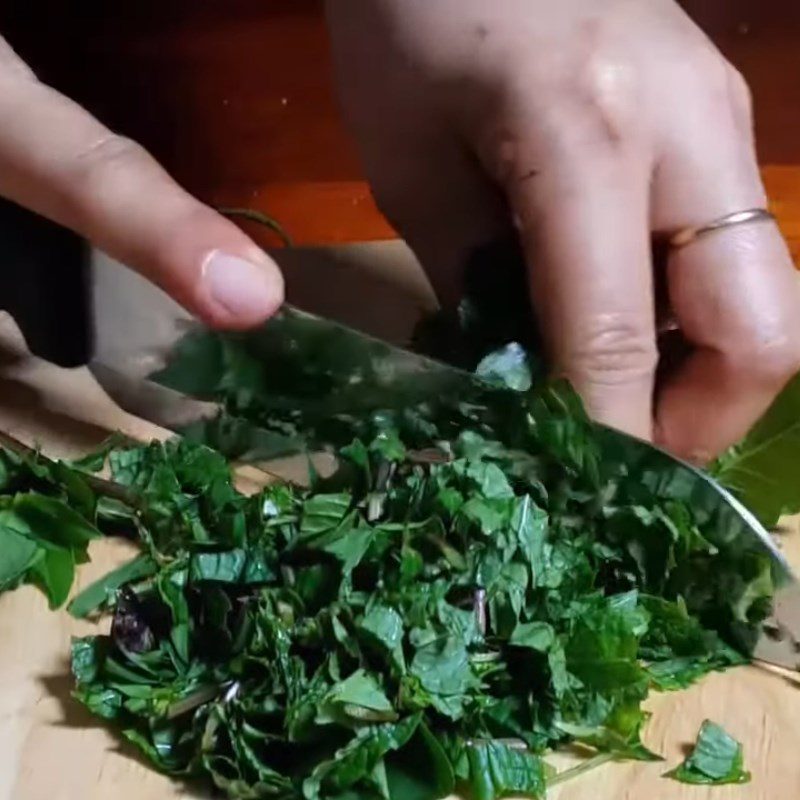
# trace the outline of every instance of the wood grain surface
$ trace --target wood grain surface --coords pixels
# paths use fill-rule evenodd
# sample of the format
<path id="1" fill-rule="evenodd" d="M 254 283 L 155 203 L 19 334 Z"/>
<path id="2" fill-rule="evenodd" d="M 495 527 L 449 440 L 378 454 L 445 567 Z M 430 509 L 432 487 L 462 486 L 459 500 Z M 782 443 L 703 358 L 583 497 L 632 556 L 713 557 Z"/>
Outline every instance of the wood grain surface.
<path id="1" fill-rule="evenodd" d="M 28 587 L 0 596 L 0 800 L 162 800 L 211 797 L 185 788 L 150 770 L 135 753 L 69 697 L 72 685 L 68 662 L 70 637 L 94 631 L 92 623 L 74 621 L 65 611 L 51 612 L 40 594 Z M 687 692 L 654 696 L 648 705 L 654 714 L 645 736 L 648 745 L 666 757 L 665 764 L 609 764 L 550 793 L 550 800 L 784 800 L 800 795 L 800 759 L 796 756 L 800 735 L 800 681 L 794 676 L 755 666 L 709 677 Z M 115 428 L 142 439 L 166 435 L 164 431 L 119 411 L 85 370 L 61 370 L 25 356 L 11 326 L 0 324 L 0 343 L 7 344 L 0 372 L 0 428 L 27 442 L 39 444 L 48 455 L 65 456 L 86 452 Z M 713 788 L 688 787 L 660 777 L 663 771 L 679 762 L 705 717 L 719 722 L 744 743 L 747 767 L 753 772 L 753 782 L 745 786 Z M 78 570 L 78 591 L 130 555 L 129 544 L 101 540 L 91 545 L 92 562 Z M 800 522 L 791 520 L 783 544 L 790 559 L 800 567 Z M 562 768 L 575 761 L 562 756 L 555 761 Z"/>

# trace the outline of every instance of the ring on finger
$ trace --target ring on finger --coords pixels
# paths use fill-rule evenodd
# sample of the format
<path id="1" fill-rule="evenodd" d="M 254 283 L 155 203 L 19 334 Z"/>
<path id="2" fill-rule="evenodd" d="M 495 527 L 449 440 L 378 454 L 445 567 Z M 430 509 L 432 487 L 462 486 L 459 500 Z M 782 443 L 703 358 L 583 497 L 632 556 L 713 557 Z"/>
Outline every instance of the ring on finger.
<path id="1" fill-rule="evenodd" d="M 731 213 L 701 225 L 685 227 L 671 234 L 668 239 L 669 246 L 675 249 L 684 247 L 707 235 L 733 227 L 748 224 L 767 222 L 775 222 L 775 216 L 765 208 L 753 208 Z"/>

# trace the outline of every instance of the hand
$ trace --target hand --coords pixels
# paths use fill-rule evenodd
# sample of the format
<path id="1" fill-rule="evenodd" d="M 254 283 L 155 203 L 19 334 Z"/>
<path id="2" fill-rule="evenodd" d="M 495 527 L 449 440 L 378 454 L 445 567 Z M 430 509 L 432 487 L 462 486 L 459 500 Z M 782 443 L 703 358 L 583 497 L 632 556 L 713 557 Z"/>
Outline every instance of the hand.
<path id="1" fill-rule="evenodd" d="M 283 281 L 275 263 L 233 224 L 180 188 L 141 146 L 111 133 L 79 106 L 36 80 L 31 71 L 0 37 L 0 194 L 80 233 L 98 247 L 155 282 L 189 310 L 213 326 L 228 328 L 246 328 L 263 320 L 278 308 L 283 298 Z"/>
<path id="2" fill-rule="evenodd" d="M 800 309 L 798 281 L 779 231 L 770 223 L 728 228 L 671 253 L 665 268 L 670 306 L 690 351 L 653 400 L 658 357 L 650 237 L 766 204 L 753 146 L 750 101 L 745 82 L 672 0 L 441 0 L 330 0 L 328 6 L 343 103 L 360 141 L 364 163 L 380 206 L 425 264 L 444 303 L 455 303 L 458 271 L 470 251 L 505 232 L 513 219 L 526 252 L 532 296 L 554 365 L 572 381 L 597 419 L 643 437 L 653 438 L 690 460 L 705 461 L 742 436 L 800 366 Z"/>

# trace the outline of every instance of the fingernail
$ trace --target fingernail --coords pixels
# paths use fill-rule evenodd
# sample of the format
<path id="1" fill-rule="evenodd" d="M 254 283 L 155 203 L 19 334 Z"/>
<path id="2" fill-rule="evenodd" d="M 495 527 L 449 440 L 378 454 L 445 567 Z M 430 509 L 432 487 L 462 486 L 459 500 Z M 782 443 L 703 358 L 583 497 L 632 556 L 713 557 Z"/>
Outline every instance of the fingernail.
<path id="1" fill-rule="evenodd" d="M 266 317 L 275 310 L 280 302 L 282 293 L 279 276 L 275 271 L 242 258 L 219 251 L 213 251 L 206 260 L 203 269 L 203 278 L 211 299 L 228 313 L 235 317 L 247 320 Z"/>

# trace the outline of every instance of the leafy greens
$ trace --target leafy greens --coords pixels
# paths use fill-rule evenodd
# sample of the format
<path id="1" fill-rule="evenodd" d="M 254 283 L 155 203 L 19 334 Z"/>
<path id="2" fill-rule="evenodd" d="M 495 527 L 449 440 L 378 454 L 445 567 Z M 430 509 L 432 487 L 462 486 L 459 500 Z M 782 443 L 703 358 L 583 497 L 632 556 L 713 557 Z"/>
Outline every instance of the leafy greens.
<path id="1" fill-rule="evenodd" d="M 542 384 L 536 333 L 520 290 L 499 298 L 497 286 L 514 287 L 511 278 L 484 286 L 478 270 L 472 292 L 455 319 L 430 320 L 416 335 L 419 348 L 479 372 L 487 384 L 482 391 L 458 391 L 423 373 L 411 380 L 348 348 L 346 339 L 320 335 L 300 317 L 284 314 L 256 335 L 193 334 L 182 343 L 178 359 L 159 378 L 171 387 L 222 402 L 223 416 L 187 431 L 184 441 L 112 450 L 109 463 L 122 494 L 97 500 L 79 472 L 38 459 L 39 481 L 25 478 L 26 504 L 42 505 L 24 542 L 4 555 L 1 567 L 14 577 L 0 588 L 36 578 L 34 549 L 53 537 L 43 508 L 68 502 L 88 529 L 123 530 L 139 539 L 141 554 L 83 591 L 69 606 L 78 618 L 111 610 L 111 634 L 75 640 L 71 651 L 77 698 L 139 747 L 157 768 L 173 776 L 208 778 L 232 800 L 434 800 L 464 789 L 478 800 L 516 796 L 543 797 L 547 786 L 582 773 L 586 765 L 556 776 L 543 759 L 551 749 L 576 741 L 598 753 L 588 766 L 610 759 L 657 760 L 641 741 L 648 692 L 682 689 L 709 672 L 743 663 L 773 594 L 768 557 L 720 534 L 725 522 L 700 511 L 669 474 L 647 474 L 613 455 L 567 385 Z M 324 480 L 312 471 L 309 489 L 275 484 L 248 498 L 236 491 L 226 459 L 207 444 L 232 457 L 265 458 L 328 447 L 338 458 L 338 471 Z M 694 754 L 674 777 L 742 778 L 741 756 L 717 730 L 704 727 Z M 768 426 L 718 464 L 719 474 L 748 500 L 748 473 L 775 438 Z M 765 518 L 793 505 L 791 495 L 773 491 L 759 510 Z M 5 481 L 3 501 L 17 513 L 14 482 Z M 85 558 L 85 542 L 74 548 L 74 563 Z M 7 455 L 12 470 L 34 469 Z M 103 459 L 87 459 L 80 468 L 96 468 Z"/>
<path id="2" fill-rule="evenodd" d="M 797 457 L 800 449 L 800 375 L 783 390 L 767 413 L 742 442 L 733 447 L 712 466 L 712 475 L 734 491 L 745 504 L 770 528 L 777 523 L 780 516 L 800 512 L 800 480 L 797 468 Z"/>
<path id="3" fill-rule="evenodd" d="M 78 472 L 61 463 L 49 461 L 34 453 L 29 456 L 19 455 L 7 450 L 0 450 L 0 592 L 28 583 L 37 586 L 45 595 L 51 608 L 57 608 L 65 603 L 72 586 L 76 566 L 88 561 L 87 549 L 90 542 L 101 535 L 96 526 L 98 510 L 95 494 Z"/>
<path id="4" fill-rule="evenodd" d="M 672 689 L 687 685 L 709 671 L 745 662 L 736 631 L 756 626 L 767 610 L 743 579 L 763 557 L 755 552 L 721 551 L 710 544 L 690 507 L 659 495 L 605 460 L 591 425 L 568 388 L 556 384 L 525 395 L 497 395 L 504 407 L 441 410 L 437 432 L 420 451 L 413 427 L 387 414 L 360 421 L 361 436 L 338 449 L 338 472 L 306 489 L 276 484 L 249 498 L 236 492 L 224 457 L 186 441 L 113 452 L 112 475 L 138 497 L 134 517 L 145 554 L 100 587 L 90 587 L 72 606 L 84 615 L 114 600 L 112 634 L 77 640 L 72 651 L 78 698 L 94 712 L 112 722 L 165 773 L 186 776 L 207 775 L 232 798 L 439 798 L 461 787 L 486 800 L 512 795 L 543 796 L 550 771 L 541 758 L 551 749 L 573 740 L 618 758 L 655 759 L 642 743 L 643 701 L 651 688 Z M 471 429 L 455 430 L 466 413 L 476 421 Z"/>

